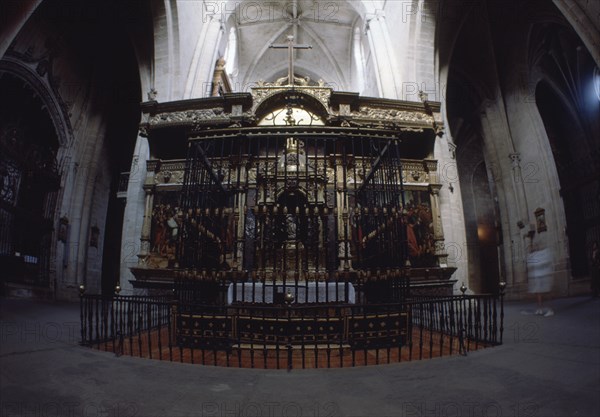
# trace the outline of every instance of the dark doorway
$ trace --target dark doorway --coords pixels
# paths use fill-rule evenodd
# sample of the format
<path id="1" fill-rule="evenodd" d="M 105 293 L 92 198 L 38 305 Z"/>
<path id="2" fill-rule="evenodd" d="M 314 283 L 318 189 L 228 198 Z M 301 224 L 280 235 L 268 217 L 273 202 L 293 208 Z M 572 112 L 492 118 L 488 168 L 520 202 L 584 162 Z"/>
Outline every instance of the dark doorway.
<path id="1" fill-rule="evenodd" d="M 466 230 L 466 252 L 469 262 L 469 288 L 479 293 L 485 293 L 497 291 L 500 274 L 499 252 L 500 236 L 498 225 L 499 215 L 492 181 L 490 179 L 481 146 L 482 139 L 475 132 L 471 132 L 472 136 L 468 132 L 463 130 L 465 137 L 458 139 L 461 144 L 457 153 L 457 163 L 461 186 L 461 190 Z"/>
<path id="2" fill-rule="evenodd" d="M 585 132 L 580 121 L 575 118 L 564 103 L 548 84 L 540 82 L 536 90 L 536 103 L 544 124 L 558 173 L 567 226 L 566 233 L 568 237 L 572 277 L 586 277 L 589 272 L 587 257 L 592 242 L 600 237 L 600 184 L 598 171 L 593 168 L 598 166 L 597 155 L 590 154 L 584 144 Z"/>
<path id="3" fill-rule="evenodd" d="M 56 158 L 59 142 L 51 119 L 42 101 L 25 81 L 11 74 L 0 72 L 0 97 L 11 98 L 0 102 L 0 270 L 4 281 L 39 286 L 48 286 L 50 281 L 51 256 L 53 225 L 57 194 L 60 184 L 60 176 L 57 169 Z"/>

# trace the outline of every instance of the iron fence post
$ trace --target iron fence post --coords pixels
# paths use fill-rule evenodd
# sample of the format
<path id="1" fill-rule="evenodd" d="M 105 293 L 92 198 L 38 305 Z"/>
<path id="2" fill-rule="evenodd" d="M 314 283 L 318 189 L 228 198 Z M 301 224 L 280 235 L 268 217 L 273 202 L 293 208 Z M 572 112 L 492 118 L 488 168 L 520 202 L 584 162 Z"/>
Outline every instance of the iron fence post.
<path id="1" fill-rule="evenodd" d="M 503 343 L 503 334 L 504 326 L 503 328 L 504 314 L 504 301 L 505 291 L 507 283 L 505 281 L 501 281 L 499 284 L 500 289 L 499 293 L 500 299 L 500 328 L 499 326 L 500 332 L 500 343 Z"/>
<path id="2" fill-rule="evenodd" d="M 81 323 L 80 327 L 81 335 L 81 344 L 83 345 L 85 342 L 85 330 L 84 309 L 84 298 L 85 288 L 83 284 L 82 283 L 79 287 L 80 309 L 80 319 Z"/>

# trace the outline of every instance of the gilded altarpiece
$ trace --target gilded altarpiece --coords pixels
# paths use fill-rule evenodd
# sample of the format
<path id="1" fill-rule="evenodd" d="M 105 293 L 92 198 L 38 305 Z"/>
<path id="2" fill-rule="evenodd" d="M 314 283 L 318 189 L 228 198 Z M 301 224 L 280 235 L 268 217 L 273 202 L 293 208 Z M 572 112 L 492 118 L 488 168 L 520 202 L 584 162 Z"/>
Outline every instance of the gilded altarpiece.
<path id="1" fill-rule="evenodd" d="M 229 275 L 243 276 L 251 280 L 297 281 L 347 280 L 354 282 L 363 278 L 401 272 L 406 275 L 419 277 L 419 270 L 447 281 L 453 270 L 446 265 L 438 201 L 437 162 L 430 159 L 435 139 L 441 128 L 438 103 L 412 103 L 386 100 L 364 99 L 355 94 L 334 92 L 324 87 L 288 87 L 264 85 L 253 90 L 252 94 L 227 94 L 223 97 L 172 103 L 144 103 L 145 118 L 140 127 L 158 156 L 165 142 L 180 145 L 178 158 L 150 160 L 145 184 L 147 202 L 139 266 L 133 269 L 138 284 L 167 282 L 177 276 L 216 277 L 227 280 Z"/>

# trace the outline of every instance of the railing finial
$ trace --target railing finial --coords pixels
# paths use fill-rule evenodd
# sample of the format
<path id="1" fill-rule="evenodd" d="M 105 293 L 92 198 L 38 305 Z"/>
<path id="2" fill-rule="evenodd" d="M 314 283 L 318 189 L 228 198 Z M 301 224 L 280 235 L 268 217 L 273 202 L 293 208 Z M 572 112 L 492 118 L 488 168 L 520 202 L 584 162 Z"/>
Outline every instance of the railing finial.
<path id="1" fill-rule="evenodd" d="M 505 295 L 505 290 L 507 285 L 506 281 L 503 281 L 499 282 L 500 295 L 503 296 Z"/>
<path id="2" fill-rule="evenodd" d="M 288 289 L 284 297 L 284 299 L 285 303 L 289 306 L 294 302 L 295 298 L 294 296 L 289 289 Z"/>

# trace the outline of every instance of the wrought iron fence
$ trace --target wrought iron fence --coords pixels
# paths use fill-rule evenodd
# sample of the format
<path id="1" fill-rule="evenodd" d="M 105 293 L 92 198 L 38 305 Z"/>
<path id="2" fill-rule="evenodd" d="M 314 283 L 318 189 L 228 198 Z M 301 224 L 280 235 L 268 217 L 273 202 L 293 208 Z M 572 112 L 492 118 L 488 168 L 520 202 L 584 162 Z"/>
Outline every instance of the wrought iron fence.
<path id="1" fill-rule="evenodd" d="M 224 366 L 286 369 L 301 368 L 342 367 L 396 362 L 458 354 L 466 355 L 470 351 L 502 343 L 503 325 L 503 293 L 498 297 L 491 295 L 464 295 L 445 297 L 423 297 L 395 303 L 358 305 L 343 304 L 311 305 L 281 305 L 249 304 L 211 305 L 182 302 L 165 297 L 123 296 L 106 297 L 83 294 L 81 298 L 81 344 L 115 353 L 155 359 Z"/>
<path id="2" fill-rule="evenodd" d="M 338 271 L 332 274 L 312 272 L 307 274 L 308 279 L 300 279 L 298 274 L 291 278 L 271 276 L 254 272 L 242 271 L 205 271 L 187 270 L 179 272 L 173 287 L 176 299 L 183 303 L 228 305 L 233 304 L 283 304 L 285 294 L 290 293 L 297 304 L 364 304 L 393 303 L 407 299 L 410 295 L 410 280 L 402 269 L 381 269 L 374 272 Z"/>

